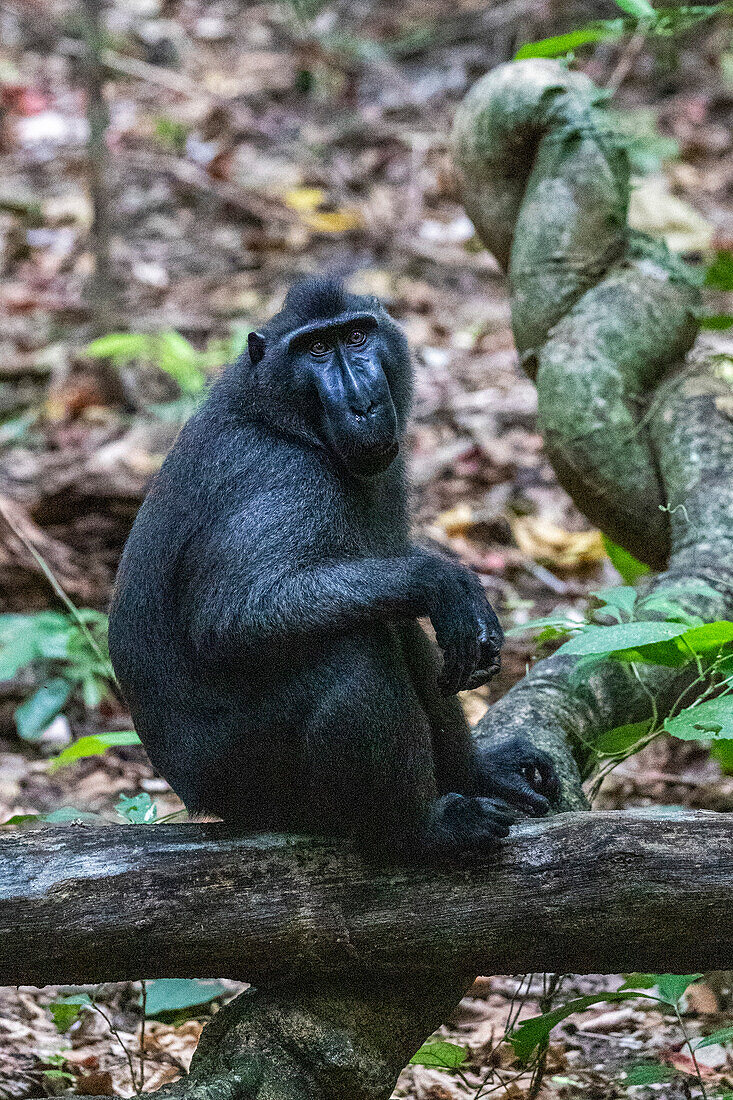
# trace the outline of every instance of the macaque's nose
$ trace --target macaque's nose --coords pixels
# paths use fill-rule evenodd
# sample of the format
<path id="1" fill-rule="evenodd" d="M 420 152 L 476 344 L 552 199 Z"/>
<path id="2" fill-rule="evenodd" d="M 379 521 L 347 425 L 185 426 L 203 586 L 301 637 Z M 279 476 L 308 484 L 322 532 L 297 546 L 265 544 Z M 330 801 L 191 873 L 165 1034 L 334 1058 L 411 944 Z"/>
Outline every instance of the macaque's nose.
<path id="1" fill-rule="evenodd" d="M 374 414 L 379 409 L 379 402 L 366 397 L 362 400 L 352 400 L 350 407 L 352 412 L 357 419 L 363 419 Z"/>

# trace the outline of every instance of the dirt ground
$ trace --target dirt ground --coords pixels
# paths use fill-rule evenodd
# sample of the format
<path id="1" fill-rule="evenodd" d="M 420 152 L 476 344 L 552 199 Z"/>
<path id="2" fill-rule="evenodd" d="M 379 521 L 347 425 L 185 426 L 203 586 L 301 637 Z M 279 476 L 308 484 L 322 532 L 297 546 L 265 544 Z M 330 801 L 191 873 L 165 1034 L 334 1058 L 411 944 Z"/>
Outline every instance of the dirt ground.
<path id="1" fill-rule="evenodd" d="M 590 592 L 619 580 L 601 541 L 555 481 L 536 428 L 536 392 L 518 367 L 503 276 L 493 258 L 481 249 L 457 196 L 448 138 L 455 107 L 474 80 L 525 42 L 581 23 L 593 5 L 553 2 L 454 0 L 246 3 L 229 0 L 116 0 L 103 6 L 104 40 L 97 73 L 84 66 L 82 6 L 46 0 L 0 0 L 0 612 L 19 613 L 62 608 L 32 545 L 77 606 L 105 610 L 120 550 L 148 483 L 188 410 L 180 387 L 156 366 L 155 350 L 123 360 L 88 355 L 89 341 L 110 332 L 180 333 L 199 354 L 192 371 L 214 373 L 277 307 L 294 277 L 325 269 L 341 272 L 353 289 L 377 293 L 404 327 L 414 353 L 416 390 L 409 458 L 416 532 L 450 547 L 479 573 L 507 628 L 562 608 L 583 611 Z M 733 44 L 730 19 L 718 18 L 673 41 L 601 43 L 575 62 L 613 93 L 619 124 L 631 134 L 636 178 L 631 218 L 696 264 L 733 245 Z M 652 1000 L 593 1007 L 554 1031 L 541 1098 L 684 1098 L 733 1094 L 733 1061 L 727 1046 L 707 1046 L 693 1066 L 678 1019 Z M 131 1096 L 141 1079 L 140 984 L 87 988 L 96 1003 L 62 1033 L 47 1006 L 79 989 L 0 989 L 0 1100 L 72 1093 Z M 72 807 L 115 821 L 119 795 L 149 794 L 161 819 L 181 806 L 137 746 L 123 747 L 54 771 L 48 759 L 79 735 L 129 728 L 129 718 L 109 695 L 94 705 L 77 694 L 34 742 L 18 738 L 14 714 L 38 683 L 31 667 L 0 683 L 0 821 Z M 546 978 L 481 977 L 439 1036 L 469 1049 L 464 1082 L 452 1071 L 412 1065 L 394 1095 L 414 1100 L 531 1095 L 503 1038 L 508 1019 L 536 1014 Z M 703 749 L 658 742 L 606 779 L 599 801 L 609 807 L 656 804 L 732 809 L 733 783 Z M 203 1022 L 222 999 L 144 1027 L 145 1088 L 174 1079 L 187 1067 Z M 732 1022 L 714 978 L 693 984 L 682 1003 L 682 1025 L 692 1036 Z M 523 637 L 508 640 L 501 675 L 488 688 L 463 699 L 472 720 L 524 673 L 536 652 Z M 619 986 L 618 976 L 565 976 L 557 1000 Z M 90 130 L 85 103 L 101 82 L 110 119 L 102 144 Z M 668 1068 L 667 1082 L 625 1085 L 628 1068 L 651 1061 Z M 705 337 L 722 354 L 733 354 L 730 329 Z M 711 296 L 711 311 L 731 310 L 731 302 Z M 105 176 L 96 183 L 89 156 Z M 224 982 L 223 997 L 243 987 Z"/>

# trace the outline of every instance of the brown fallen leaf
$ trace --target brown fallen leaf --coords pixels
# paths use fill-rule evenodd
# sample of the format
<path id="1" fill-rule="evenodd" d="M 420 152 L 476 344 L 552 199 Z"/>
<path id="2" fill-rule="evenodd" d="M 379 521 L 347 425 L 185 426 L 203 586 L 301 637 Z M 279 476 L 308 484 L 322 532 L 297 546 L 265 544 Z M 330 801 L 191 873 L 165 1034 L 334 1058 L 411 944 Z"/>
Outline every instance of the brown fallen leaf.
<path id="1" fill-rule="evenodd" d="M 471 506 L 463 501 L 454 507 L 439 514 L 436 518 L 435 523 L 444 530 L 448 538 L 461 537 L 466 537 L 473 525 L 473 514 Z"/>
<path id="2" fill-rule="evenodd" d="M 720 1004 L 717 995 L 713 989 L 704 982 L 697 982 L 687 988 L 685 998 L 690 1011 L 704 1015 L 716 1015 L 720 1010 Z"/>
<path id="3" fill-rule="evenodd" d="M 332 209 L 325 208 L 328 202 L 328 197 L 324 189 L 312 187 L 296 187 L 285 192 L 284 199 L 286 205 L 298 213 L 305 224 L 316 232 L 327 234 L 344 232 L 362 227 L 364 220 L 360 211 L 352 207 L 344 207 Z"/>
<path id="4" fill-rule="evenodd" d="M 575 532 L 565 530 L 543 516 L 517 516 L 510 519 L 512 533 L 521 551 L 528 557 L 538 562 L 559 569 L 571 570 L 603 560 L 605 553 L 601 533 L 597 530 Z"/>
<path id="5" fill-rule="evenodd" d="M 160 1051 L 173 1059 L 187 1070 L 199 1040 L 204 1025 L 202 1021 L 196 1020 L 190 1020 L 176 1027 L 158 1022 L 149 1023 L 146 1033 L 145 1044 L 145 1051 L 152 1054 Z"/>
<path id="6" fill-rule="evenodd" d="M 683 1074 L 693 1077 L 701 1077 L 706 1080 L 720 1080 L 721 1075 L 714 1070 L 704 1064 L 698 1059 L 696 1065 L 690 1055 L 680 1052 L 668 1052 L 661 1056 L 661 1060 L 670 1065 Z"/>
<path id="7" fill-rule="evenodd" d="M 77 1093 L 81 1095 L 94 1096 L 114 1096 L 116 1094 L 111 1073 L 105 1070 L 79 1076 L 76 1080 L 75 1084 Z"/>
<path id="8" fill-rule="evenodd" d="M 672 194 L 667 179 L 662 176 L 649 176 L 632 188 L 629 204 L 629 224 L 631 228 L 643 231 L 654 237 L 663 239 L 671 251 L 686 252 L 703 251 L 709 247 L 713 234 L 713 227 L 685 201 Z"/>

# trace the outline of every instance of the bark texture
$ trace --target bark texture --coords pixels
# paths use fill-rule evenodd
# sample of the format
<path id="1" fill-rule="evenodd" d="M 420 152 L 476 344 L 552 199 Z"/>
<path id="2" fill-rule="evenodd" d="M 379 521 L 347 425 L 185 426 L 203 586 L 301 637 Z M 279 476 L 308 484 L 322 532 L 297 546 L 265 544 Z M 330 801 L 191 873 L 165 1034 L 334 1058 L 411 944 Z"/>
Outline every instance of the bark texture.
<path id="1" fill-rule="evenodd" d="M 518 826 L 491 859 L 437 868 L 376 865 L 345 845 L 299 837 L 233 835 L 222 824 L 56 828 L 0 839 L 0 984 L 124 981 L 144 977 L 226 975 L 260 983 L 319 984 L 360 980 L 365 991 L 387 980 L 421 989 L 440 970 L 459 974 L 555 971 L 696 970 L 717 966 L 733 957 L 733 909 L 729 904 L 733 862 L 733 814 L 630 811 L 567 814 Z"/>

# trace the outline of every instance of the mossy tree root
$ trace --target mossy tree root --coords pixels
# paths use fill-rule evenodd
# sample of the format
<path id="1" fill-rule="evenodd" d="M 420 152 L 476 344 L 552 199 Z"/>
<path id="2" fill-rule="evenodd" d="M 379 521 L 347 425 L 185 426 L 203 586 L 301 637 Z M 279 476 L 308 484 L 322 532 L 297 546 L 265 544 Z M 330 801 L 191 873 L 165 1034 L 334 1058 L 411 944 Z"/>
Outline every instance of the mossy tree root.
<path id="1" fill-rule="evenodd" d="M 660 618 L 659 610 L 645 611 L 645 599 L 661 594 L 706 619 L 733 617 L 733 373 L 701 349 L 690 351 L 697 333 L 698 293 L 681 264 L 662 245 L 627 227 L 629 169 L 625 151 L 605 115 L 606 96 L 585 77 L 553 61 L 533 60 L 500 66 L 475 85 L 456 114 L 455 147 L 465 204 L 479 235 L 507 270 L 511 290 L 514 333 L 523 364 L 537 385 L 540 426 L 548 455 L 559 479 L 583 513 L 617 543 L 660 572 L 644 585 L 637 612 L 640 618 Z M 564 809 L 584 806 L 581 780 L 593 762 L 589 747 L 607 730 L 650 717 L 652 696 L 662 717 L 688 683 L 688 672 L 647 666 L 636 669 L 609 661 L 578 678 L 573 659 L 553 657 L 542 661 L 488 713 L 475 732 L 478 740 L 503 738 L 522 731 L 555 756 L 563 776 Z"/>

